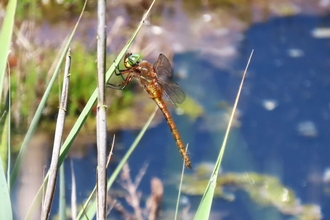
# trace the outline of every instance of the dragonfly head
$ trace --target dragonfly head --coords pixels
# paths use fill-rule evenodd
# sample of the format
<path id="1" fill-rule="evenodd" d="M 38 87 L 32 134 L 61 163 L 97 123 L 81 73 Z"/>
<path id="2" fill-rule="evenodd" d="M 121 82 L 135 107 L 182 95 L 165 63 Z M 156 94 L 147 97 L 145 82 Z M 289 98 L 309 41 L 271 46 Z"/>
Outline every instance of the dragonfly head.
<path id="1" fill-rule="evenodd" d="M 127 54 L 125 60 L 124 59 L 124 64 L 126 68 L 130 68 L 134 66 L 139 63 L 141 59 L 141 55 L 139 54 L 133 54 L 129 53 L 131 54 Z"/>

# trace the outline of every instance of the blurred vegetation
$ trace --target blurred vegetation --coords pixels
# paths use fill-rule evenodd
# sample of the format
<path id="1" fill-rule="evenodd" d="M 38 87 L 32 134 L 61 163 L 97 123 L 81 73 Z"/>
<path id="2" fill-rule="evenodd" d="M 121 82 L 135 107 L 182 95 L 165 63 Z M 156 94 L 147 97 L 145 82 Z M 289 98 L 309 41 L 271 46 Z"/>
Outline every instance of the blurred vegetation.
<path id="1" fill-rule="evenodd" d="M 78 15 L 81 11 L 84 1 L 80 0 L 64 0 L 60 1 L 52 0 L 47 0 L 43 1 L 37 0 L 20 0 L 17 6 L 16 15 L 16 20 L 21 21 L 27 18 L 37 21 L 41 21 L 46 18 L 50 22 L 55 21 L 59 21 L 59 19 L 64 19 L 65 17 Z M 92 11 L 96 6 L 97 1 L 93 0 L 88 0 L 86 11 Z M 8 2 L 8 0 L 5 0 L 1 2 L 3 8 Z"/>
<path id="2" fill-rule="evenodd" d="M 272 2 L 265 0 L 255 0 L 252 5 L 250 0 L 214 0 L 208 1 L 184 0 L 182 3 L 182 9 L 192 17 L 196 17 L 196 12 L 203 8 L 207 11 L 211 8 L 213 13 L 222 13 L 231 14 L 228 18 L 233 17 L 242 21 L 250 23 L 253 21 L 253 13 L 257 12 L 253 8 L 261 10 L 263 14 L 262 17 L 267 18 L 270 14 L 275 14 L 279 16 L 288 16 L 298 14 L 297 8 L 292 0 L 281 0 L 275 4 Z M 53 0 L 46 0 L 42 1 L 34 0 L 21 0 L 17 6 L 16 15 L 16 21 L 21 22 L 27 19 L 39 22 L 46 20 L 51 23 L 62 21 L 66 19 L 75 17 L 79 14 L 84 2 L 83 0 L 63 0 L 59 1 Z M 110 1 L 106 4 L 116 7 L 119 5 L 125 5 L 126 10 L 129 11 L 130 16 L 135 15 L 140 16 L 144 9 L 146 9 L 151 1 L 137 1 L 126 0 L 118 2 Z M 95 12 L 97 1 L 95 0 L 88 0 L 86 8 L 86 17 Z M 171 0 L 166 2 L 157 2 L 158 6 L 154 10 L 161 15 L 162 9 L 170 4 L 175 5 L 175 1 Z M 155 17 L 152 22 L 158 24 L 162 17 Z M 8 0 L 3 0 L 0 4 L 3 8 L 7 4 Z M 301 5 L 308 5 L 308 0 L 301 1 Z"/>
<path id="3" fill-rule="evenodd" d="M 60 53 L 60 45 L 57 46 L 50 42 L 38 43 L 38 21 L 56 22 L 55 18 L 59 19 L 64 19 L 68 16 L 74 16 L 79 13 L 84 1 L 65 0 L 61 2 L 55 1 L 31 1 L 23 0 L 18 4 L 16 20 L 22 22 L 17 22 L 17 27 L 14 32 L 9 61 L 12 80 L 12 100 L 13 124 L 15 128 L 24 133 L 26 127 L 30 122 L 47 85 L 54 67 L 54 63 L 57 63 L 57 54 Z M 88 99 L 97 86 L 96 67 L 96 54 L 95 50 L 84 44 L 78 37 L 71 45 L 72 51 L 72 61 L 70 81 L 69 102 L 67 113 L 68 121 L 74 120 L 84 107 Z M 114 130 L 121 129 L 139 128 L 144 124 L 144 120 L 149 116 L 153 109 L 154 104 L 144 92 L 144 91 L 133 84 L 129 88 L 121 91 L 117 91 L 112 89 L 107 89 L 107 96 L 109 116 L 110 129 Z M 57 114 L 60 92 L 60 88 L 62 85 L 62 78 L 61 74 L 57 82 L 53 88 L 46 107 L 43 112 L 43 122 L 48 128 L 50 125 L 47 121 L 51 122 L 55 121 Z M 192 99 L 188 98 L 186 102 L 180 108 L 194 120 L 203 113 L 202 107 L 194 108 L 190 106 L 199 106 Z M 107 63 L 109 67 L 114 60 L 114 55 L 107 55 Z M 121 77 L 114 77 L 111 81 L 115 84 L 120 83 Z M 95 6 L 95 1 L 89 1 L 87 11 Z M 136 118 L 137 111 L 144 115 Z M 148 104 L 142 108 L 141 103 Z M 2 8 L 7 2 L 2 2 Z M 123 69 L 122 62 L 119 69 Z M 93 115 L 90 123 L 95 119 Z M 142 92 L 144 95 L 137 95 Z"/>

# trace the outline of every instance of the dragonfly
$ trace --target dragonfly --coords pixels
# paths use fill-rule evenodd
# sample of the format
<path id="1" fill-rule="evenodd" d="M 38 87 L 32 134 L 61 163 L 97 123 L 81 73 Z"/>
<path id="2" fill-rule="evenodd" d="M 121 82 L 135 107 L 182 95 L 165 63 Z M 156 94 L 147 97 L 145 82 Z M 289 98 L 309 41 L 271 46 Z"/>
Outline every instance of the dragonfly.
<path id="1" fill-rule="evenodd" d="M 163 114 L 167 122 L 186 167 L 190 169 L 192 168 L 190 159 L 186 151 L 182 140 L 176 125 L 166 105 L 164 100 L 173 104 L 181 104 L 185 99 L 185 93 L 177 83 L 166 81 L 172 74 L 172 68 L 168 58 L 164 54 L 160 54 L 157 60 L 153 65 L 150 63 L 142 59 L 141 55 L 136 53 L 126 53 L 124 60 L 124 65 L 126 69 L 122 70 L 118 69 L 118 73 L 115 75 L 121 75 L 123 81 L 119 85 L 107 84 L 107 87 L 123 89 L 130 83 L 133 78 L 135 78 L 143 88 L 155 102 Z"/>

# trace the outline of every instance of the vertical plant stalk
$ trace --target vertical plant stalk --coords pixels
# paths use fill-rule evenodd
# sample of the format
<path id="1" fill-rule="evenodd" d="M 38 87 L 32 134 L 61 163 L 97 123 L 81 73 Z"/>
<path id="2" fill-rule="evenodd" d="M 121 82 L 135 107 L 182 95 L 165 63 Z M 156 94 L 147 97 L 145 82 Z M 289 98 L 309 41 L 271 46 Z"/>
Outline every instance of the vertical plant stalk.
<path id="1" fill-rule="evenodd" d="M 7 124 L 6 129 L 8 129 L 8 132 L 6 132 L 7 138 L 7 162 L 6 160 L 7 165 L 6 170 L 7 168 L 7 181 L 9 193 L 11 191 L 10 176 L 11 166 L 8 166 L 8 164 L 11 164 L 11 137 L 11 120 L 12 116 L 11 111 L 11 97 L 12 99 L 11 92 L 11 87 L 10 82 L 11 78 L 9 73 L 8 75 L 8 96 L 8 113 L 5 124 L 6 126 Z"/>
<path id="2" fill-rule="evenodd" d="M 42 209 L 41 219 L 44 220 L 49 219 L 49 216 L 51 208 L 54 195 L 55 188 L 57 177 L 59 156 L 60 152 L 63 133 L 67 103 L 68 92 L 69 86 L 70 73 L 71 57 L 71 49 L 69 48 L 67 53 L 65 69 L 64 75 L 62 95 L 61 94 L 61 99 L 58 116 L 56 126 L 52 158 L 49 170 L 49 177 Z"/>
<path id="3" fill-rule="evenodd" d="M 242 77 L 233 108 L 227 127 L 222 145 L 215 166 L 208 183 L 195 216 L 194 215 L 194 220 L 205 219 L 209 219 L 209 217 L 213 200 L 214 196 L 215 189 L 217 184 L 217 178 L 219 173 L 220 167 L 225 150 L 225 149 L 230 131 L 239 100 L 242 89 L 247 71 L 251 61 L 254 51 L 255 50 L 252 50 Z"/>
<path id="4" fill-rule="evenodd" d="M 96 130 L 97 142 L 97 159 L 98 163 L 97 170 L 97 219 L 100 220 L 106 219 L 106 204 L 107 192 L 106 187 L 107 183 L 106 166 L 106 115 L 105 92 L 105 63 L 106 41 L 106 26 L 105 22 L 106 4 L 106 0 L 98 0 L 98 15 L 97 44 L 97 59 L 98 81 L 98 97 L 97 120 L 97 126 Z"/>
<path id="5" fill-rule="evenodd" d="M 174 220 L 177 220 L 178 216 L 179 208 L 181 193 L 183 179 L 184 175 L 185 167 L 185 163 L 183 163 L 182 168 L 181 176 L 180 181 L 178 192 L 176 204 L 175 213 Z M 187 153 L 188 151 L 188 147 L 189 145 L 187 144 L 185 149 L 186 151 Z"/>

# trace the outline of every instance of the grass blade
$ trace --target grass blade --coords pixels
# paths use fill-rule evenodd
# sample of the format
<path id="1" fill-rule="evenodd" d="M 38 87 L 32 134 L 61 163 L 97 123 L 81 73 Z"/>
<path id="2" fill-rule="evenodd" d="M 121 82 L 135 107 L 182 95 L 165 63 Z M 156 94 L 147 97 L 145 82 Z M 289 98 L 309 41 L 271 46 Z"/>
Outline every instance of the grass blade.
<path id="1" fill-rule="evenodd" d="M 0 219 L 4 219 L 9 220 L 13 219 L 12 213 L 11 200 L 9 195 L 9 191 L 8 186 L 6 179 L 5 170 L 2 164 L 2 160 L 0 156 L 0 193 L 1 197 L 0 202 Z M 7 117 L 6 122 L 8 119 Z"/>
<path id="2" fill-rule="evenodd" d="M 9 153 L 10 147 L 9 143 L 10 139 L 10 122 L 9 124 L 10 118 L 10 114 L 7 114 L 8 108 L 6 108 L 6 113 L 1 117 L 4 118 L 3 128 L 1 129 L 2 131 L 0 142 L 0 157 L 2 164 L 2 166 L 4 173 L 7 169 L 8 171 L 8 162 L 10 154 Z"/>
<path id="3" fill-rule="evenodd" d="M 241 82 L 235 102 L 231 116 L 228 124 L 224 138 L 224 140 L 218 157 L 216 163 L 215 167 L 211 175 L 211 177 L 205 191 L 195 216 L 194 218 L 195 220 L 204 219 L 209 219 L 209 216 L 211 209 L 217 179 L 225 149 L 230 130 L 234 116 L 237 107 L 241 92 L 244 81 L 248 67 L 250 63 L 253 53 L 253 51 L 252 51 L 245 69 Z"/>
<path id="4" fill-rule="evenodd" d="M 1 30 L 0 31 L 0 104 L 1 102 L 2 94 L 4 82 L 4 79 L 6 67 L 8 55 L 9 50 L 14 26 L 15 10 L 16 12 L 17 1 L 15 0 L 10 0 L 7 6 L 6 15 L 3 21 Z"/>
<path id="5" fill-rule="evenodd" d="M 183 162 L 183 165 L 181 175 L 180 182 L 179 186 L 177 199 L 176 204 L 175 213 L 174 220 L 177 220 L 179 209 L 180 200 L 181 194 L 181 190 L 183 181 L 184 173 L 185 165 Z M 185 150 L 186 150 L 187 153 L 188 149 L 188 143 Z"/>
<path id="6" fill-rule="evenodd" d="M 8 150 L 10 141 L 9 137 L 10 127 L 10 114 L 7 114 L 4 123 L 4 129 L 2 129 L 1 148 L 6 155 L 0 156 L 0 193 L 1 197 L 0 204 L 0 219 L 4 219 L 13 220 L 11 201 L 9 193 L 10 189 L 10 185 L 7 181 L 6 176 L 7 165 L 9 160 L 9 152 Z M 2 93 L 3 89 L 6 70 L 6 67 L 9 51 L 13 30 L 14 25 L 15 13 L 17 4 L 17 0 L 10 0 L 7 6 L 6 15 L 3 21 L 2 26 L 0 32 L 0 90 L 0 103 L 1 105 Z M 10 109 L 10 99 L 9 104 L 7 110 Z M 5 161 L 2 161 L 4 157 Z M 3 164 L 6 164 L 5 168 Z M 10 98 L 10 95 L 7 96 Z"/>

